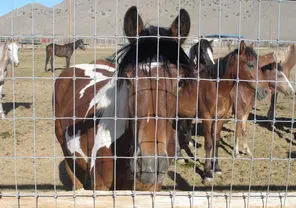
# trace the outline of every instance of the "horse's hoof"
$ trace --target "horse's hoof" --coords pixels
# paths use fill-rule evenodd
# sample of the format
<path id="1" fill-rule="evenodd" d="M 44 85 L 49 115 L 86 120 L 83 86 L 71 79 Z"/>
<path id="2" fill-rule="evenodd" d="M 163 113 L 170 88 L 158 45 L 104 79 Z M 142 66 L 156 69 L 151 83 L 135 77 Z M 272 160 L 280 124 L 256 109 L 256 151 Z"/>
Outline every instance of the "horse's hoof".
<path id="1" fill-rule="evenodd" d="M 220 167 L 216 167 L 214 173 L 214 174 L 218 175 L 222 175 L 222 171 Z"/>
<path id="2" fill-rule="evenodd" d="M 206 182 L 211 182 L 213 179 L 213 175 L 212 170 L 208 170 L 210 171 L 206 171 L 204 175 L 204 181 L 203 179 L 204 184 Z"/>
<path id="3" fill-rule="evenodd" d="M 252 157 L 252 154 L 249 148 L 245 148 L 243 152 L 242 153 L 247 156 Z"/>
<path id="4" fill-rule="evenodd" d="M 84 188 L 80 188 L 75 191 L 77 192 L 82 192 L 86 190 Z"/>
<path id="5" fill-rule="evenodd" d="M 82 192 L 86 190 L 82 187 L 74 187 L 73 185 L 72 190 L 74 191 L 75 190 L 77 192 Z"/>
<path id="6" fill-rule="evenodd" d="M 1 119 L 5 119 L 6 117 L 4 113 L 0 115 Z"/>
<path id="7" fill-rule="evenodd" d="M 244 152 L 244 156 L 245 155 L 249 157 L 252 157 L 252 153 L 248 151 Z"/>
<path id="8" fill-rule="evenodd" d="M 222 175 L 222 170 L 221 169 L 219 170 L 215 170 L 215 175 Z"/>
<path id="9" fill-rule="evenodd" d="M 209 177 L 205 177 L 202 183 L 206 184 L 207 183 L 212 183 L 213 179 L 211 176 L 211 178 Z"/>
<path id="10" fill-rule="evenodd" d="M 177 163 L 181 165 L 185 165 L 186 163 L 185 159 L 182 158 L 182 159 L 177 160 Z"/>

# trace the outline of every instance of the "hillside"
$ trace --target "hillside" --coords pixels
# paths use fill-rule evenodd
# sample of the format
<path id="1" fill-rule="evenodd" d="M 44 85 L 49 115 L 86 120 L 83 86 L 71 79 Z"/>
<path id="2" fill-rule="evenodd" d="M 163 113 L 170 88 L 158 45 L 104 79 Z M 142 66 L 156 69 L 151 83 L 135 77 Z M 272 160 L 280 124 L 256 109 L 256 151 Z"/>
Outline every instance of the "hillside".
<path id="1" fill-rule="evenodd" d="M 215 33 L 234 34 L 238 34 L 239 29 L 244 38 L 257 39 L 260 30 L 260 39 L 275 39 L 279 36 L 281 40 L 296 40 L 296 29 L 295 25 L 296 13 L 296 2 L 282 2 L 279 7 L 275 1 L 262 1 L 260 6 L 258 1 L 242 0 L 241 7 L 239 0 L 223 0 L 220 6 L 220 0 L 180 0 L 181 7 L 186 9 L 190 13 L 192 20 L 192 27 L 190 36 L 195 37 L 202 35 Z M 1 35 L 10 35 L 13 27 L 13 33 L 17 35 L 28 35 L 33 34 L 39 36 L 68 35 L 68 6 L 66 0 L 52 8 L 49 8 L 39 4 L 30 4 L 15 10 L 1 17 L 0 18 Z M 118 4 L 116 7 L 116 0 L 100 1 L 91 0 L 76 0 L 75 11 L 72 12 L 75 32 L 75 35 L 92 36 L 96 33 L 97 36 L 107 36 L 122 35 L 122 21 L 124 14 L 129 7 L 136 4 L 138 0 L 117 0 Z M 168 26 L 173 20 L 177 14 L 179 1 L 160 0 L 159 11 L 159 24 L 163 26 Z M 146 1 L 140 1 L 139 10 L 144 22 L 148 24 L 157 24 L 158 20 L 157 0 L 148 0 Z M 239 28 L 239 20 L 242 20 Z M 259 25 L 259 16 L 260 18 L 260 28 Z"/>

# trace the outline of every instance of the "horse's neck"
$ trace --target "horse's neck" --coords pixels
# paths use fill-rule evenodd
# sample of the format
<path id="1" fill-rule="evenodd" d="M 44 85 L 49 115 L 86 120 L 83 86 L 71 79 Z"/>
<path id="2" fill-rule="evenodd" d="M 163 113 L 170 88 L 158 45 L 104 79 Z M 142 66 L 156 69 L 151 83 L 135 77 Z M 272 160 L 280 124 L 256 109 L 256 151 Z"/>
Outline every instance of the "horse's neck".
<path id="1" fill-rule="evenodd" d="M 272 53 L 264 54 L 266 55 L 259 56 L 259 67 L 265 66 L 266 65 L 274 61 L 274 52 L 270 52 Z"/>
<path id="2" fill-rule="evenodd" d="M 73 42 L 72 44 L 72 48 L 75 43 L 75 50 L 80 46 L 76 43 L 78 42 Z"/>
<path id="3" fill-rule="evenodd" d="M 291 69 L 292 70 L 296 63 L 296 51 L 295 46 L 291 46 L 291 47 L 290 51 L 291 50 L 288 57 L 287 56 L 286 62 L 282 64 L 284 72 L 286 75 L 287 76 L 291 75 L 290 74 Z"/>
<path id="4" fill-rule="evenodd" d="M 230 81 L 229 79 L 234 79 L 234 74 L 233 70 L 236 70 L 236 67 L 233 68 L 229 67 L 227 63 L 222 63 L 227 60 L 221 59 L 216 64 L 209 66 L 213 68 L 210 70 L 212 70 L 216 71 L 217 75 L 215 78 L 218 80 L 219 79 L 218 85 L 219 89 L 218 93 L 221 94 L 229 94 L 231 91 L 234 85 L 234 81 Z M 227 79 L 225 80 L 222 79 Z"/>
<path id="5" fill-rule="evenodd" d="M 0 63 L 0 72 L 1 76 L 2 76 L 5 70 L 6 70 L 9 63 L 9 58 L 7 53 L 7 49 L 6 49 L 5 45 L 4 45 L 1 50 Z"/>

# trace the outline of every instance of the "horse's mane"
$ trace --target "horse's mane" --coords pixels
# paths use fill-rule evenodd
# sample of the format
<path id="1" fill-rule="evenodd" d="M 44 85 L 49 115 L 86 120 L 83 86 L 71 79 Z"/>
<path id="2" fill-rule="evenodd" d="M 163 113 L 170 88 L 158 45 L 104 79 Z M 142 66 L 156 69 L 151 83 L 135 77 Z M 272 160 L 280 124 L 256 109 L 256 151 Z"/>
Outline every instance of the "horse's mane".
<path id="1" fill-rule="evenodd" d="M 212 78 L 216 79 L 216 78 L 224 76 L 227 70 L 228 62 L 230 57 L 239 55 L 238 54 L 238 49 L 235 49 L 234 51 L 228 54 L 224 57 L 218 59 L 216 63 L 214 65 L 210 65 L 205 67 L 207 71 L 209 76 Z M 248 56 L 254 56 L 257 60 L 257 55 L 255 51 L 250 47 L 246 47 L 245 52 L 247 57 Z M 218 68 L 219 70 L 219 75 L 218 72 Z"/>
<path id="2" fill-rule="evenodd" d="M 179 65 L 184 71 L 184 77 L 193 77 L 194 68 L 194 64 L 189 58 L 184 51 L 176 41 L 171 38 L 160 38 L 158 43 L 158 38 L 152 37 L 147 37 L 149 38 L 143 37 L 145 38 L 139 38 L 138 43 L 136 41 L 122 48 L 118 52 L 119 56 L 118 71 L 118 77 L 124 77 L 128 66 L 135 67 L 138 61 L 138 64 L 149 64 L 156 61 L 162 62 L 166 64 L 172 63 L 177 65 L 178 60 L 179 61 Z"/>
<path id="3" fill-rule="evenodd" d="M 274 53 L 274 57 L 275 61 L 279 63 L 280 61 L 282 64 L 287 62 L 289 59 L 291 54 L 292 46 L 294 45 L 289 45 L 285 47 L 278 47 L 278 48 Z"/>
<path id="4" fill-rule="evenodd" d="M 5 56 L 7 49 L 7 47 L 9 43 L 8 41 L 4 41 L 6 42 L 1 42 L 0 45 L 0 61 L 2 62 L 6 57 Z"/>

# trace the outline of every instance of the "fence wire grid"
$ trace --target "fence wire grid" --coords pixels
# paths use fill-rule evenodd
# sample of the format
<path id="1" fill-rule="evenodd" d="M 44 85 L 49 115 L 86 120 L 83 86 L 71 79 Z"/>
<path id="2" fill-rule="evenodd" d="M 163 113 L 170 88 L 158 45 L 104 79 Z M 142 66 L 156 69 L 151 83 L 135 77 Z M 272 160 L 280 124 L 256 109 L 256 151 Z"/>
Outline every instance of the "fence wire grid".
<path id="1" fill-rule="evenodd" d="M 3 111 L 0 134 L 0 207 L 204 207 L 296 207 L 296 159 L 295 104 L 295 70 L 296 58 L 294 22 L 296 15 L 296 1 L 242 0 L 176 0 L 172 1 L 164 0 L 112 0 L 108 1 L 92 0 L 65 0 L 52 7 L 45 7 L 36 0 L 19 9 L 17 0 L 11 0 L 9 13 L 0 17 L 0 23 L 3 27 L 0 46 L 0 65 L 1 75 L 0 88 Z M 58 45 L 74 42 L 83 39 L 82 51 L 73 44 L 70 66 L 77 66 L 66 70 L 64 57 L 52 56 L 53 72 L 44 67 L 47 45 L 54 43 L 50 53 L 58 49 Z M 5 66 L 5 46 L 17 41 L 19 65 L 15 67 L 16 57 L 11 55 L 11 64 Z M 144 49 L 140 45 L 154 38 L 156 42 L 156 53 L 143 65 L 143 54 L 151 52 L 150 48 Z M 174 64 L 170 58 L 168 63 L 162 60 L 175 53 L 161 49 L 176 44 L 178 49 Z M 199 56 L 189 61 L 189 51 L 198 42 Z M 121 64 L 132 47 L 136 55 L 128 60 L 135 65 Z M 127 21 L 124 17 L 132 6 L 136 6 L 138 12 Z M 182 9 L 188 12 L 190 20 L 190 31 L 184 33 L 188 23 Z M 207 40 L 213 48 L 203 51 L 202 40 Z M 194 76 L 184 76 L 186 63 Z M 167 109 L 162 109 L 164 96 L 172 96 L 166 103 Z M 226 77 L 233 61 L 236 65 L 230 76 Z M 206 71 L 212 69 L 217 76 L 205 76 Z M 148 84 L 151 97 L 142 95 Z M 204 105 L 215 114 L 208 117 Z M 268 59 L 266 55 L 272 53 L 271 59 L 263 65 L 259 65 Z M 200 86 L 212 82 L 211 89 Z M 212 147 L 210 155 L 206 156 L 206 148 Z M 201 59 L 208 59 L 213 62 L 204 64 Z M 143 36 L 142 27 L 149 28 Z M 207 173 L 207 159 L 211 167 Z M 162 71 L 167 66 L 169 75 Z M 14 51 L 15 45 L 6 50 Z M 224 57 L 233 57 L 230 62 Z M 243 73 L 253 74 L 251 78 Z M 257 57 L 251 61 L 252 54 Z M 63 135 L 63 144 L 59 138 Z"/>

